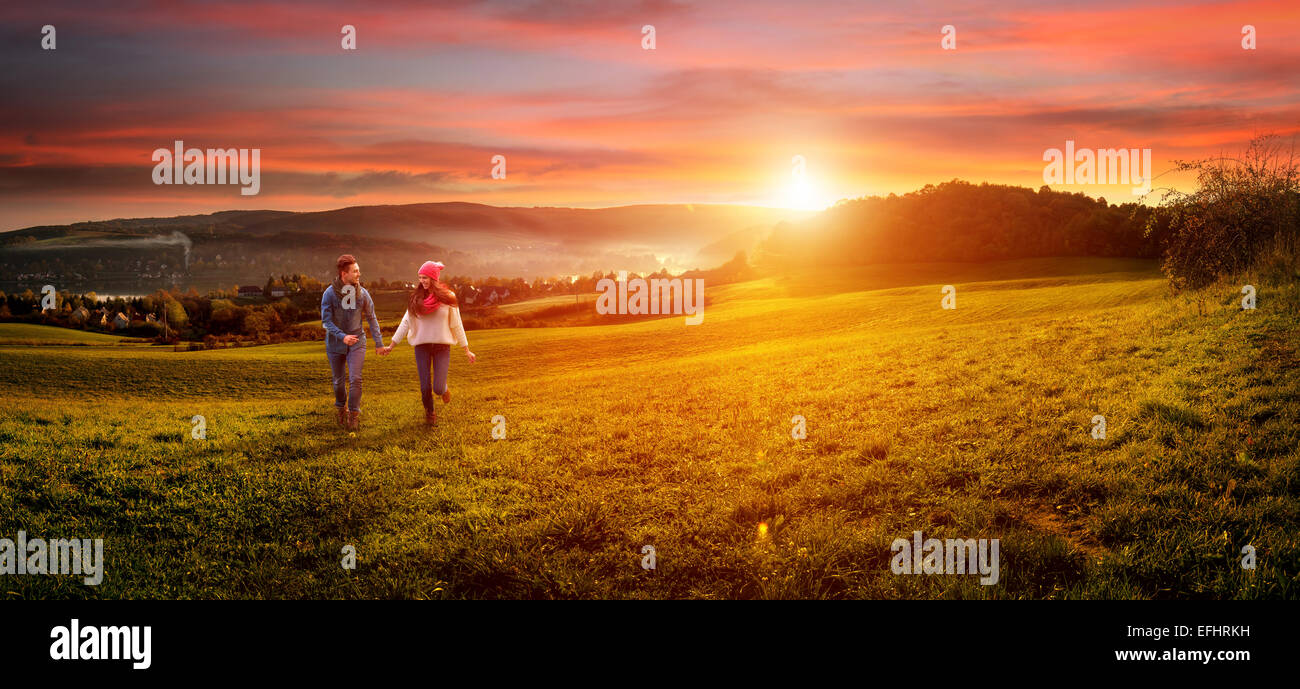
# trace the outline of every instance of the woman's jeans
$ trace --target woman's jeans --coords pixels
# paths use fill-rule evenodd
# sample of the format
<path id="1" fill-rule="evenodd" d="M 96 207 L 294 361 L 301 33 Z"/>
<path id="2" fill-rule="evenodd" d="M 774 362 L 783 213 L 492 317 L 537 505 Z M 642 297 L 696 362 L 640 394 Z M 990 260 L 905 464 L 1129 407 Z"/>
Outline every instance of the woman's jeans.
<path id="1" fill-rule="evenodd" d="M 418 375 L 420 383 L 422 401 L 426 412 L 432 412 L 434 408 L 432 398 L 434 394 L 441 395 L 446 391 L 451 345 L 447 344 L 420 344 L 414 346 Z M 430 381 L 430 371 L 431 367 L 433 375 L 432 385 Z"/>
<path id="2" fill-rule="evenodd" d="M 330 364 L 336 400 L 335 406 L 339 408 L 346 406 L 351 411 L 359 411 L 362 392 L 362 373 L 364 362 L 366 340 L 362 338 L 345 352 L 326 352 Z"/>

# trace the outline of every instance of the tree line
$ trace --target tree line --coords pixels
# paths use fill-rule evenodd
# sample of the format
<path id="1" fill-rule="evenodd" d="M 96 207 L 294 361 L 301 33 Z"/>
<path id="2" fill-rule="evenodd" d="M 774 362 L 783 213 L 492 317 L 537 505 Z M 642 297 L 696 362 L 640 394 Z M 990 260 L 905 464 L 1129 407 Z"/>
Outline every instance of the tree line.
<path id="1" fill-rule="evenodd" d="M 755 255 L 757 264 L 815 267 L 904 262 L 968 262 L 1056 256 L 1160 258 L 1163 270 L 1176 288 L 1195 288 L 1267 264 L 1271 270 L 1295 277 L 1300 229 L 1300 171 L 1292 144 L 1285 144 L 1274 134 L 1254 138 L 1240 155 L 1176 162 L 1178 170 L 1196 172 L 1198 189 L 1190 194 L 1166 189 L 1156 205 L 1129 203 L 1116 205 L 1081 194 L 987 183 L 977 184 L 955 180 L 902 195 L 865 197 L 841 202 L 809 221 L 779 224 Z"/>
<path id="2" fill-rule="evenodd" d="M 1147 231 L 1147 221 L 1154 209 L 1134 202 L 1116 206 L 1080 193 L 1055 192 L 1045 185 L 1037 191 L 1024 187 L 954 180 L 901 195 L 878 196 L 842 201 L 815 218 L 801 223 L 782 222 L 761 246 L 759 261 L 780 261 L 812 265 L 908 262 L 984 261 L 1064 255 L 1158 257 L 1164 237 Z"/>

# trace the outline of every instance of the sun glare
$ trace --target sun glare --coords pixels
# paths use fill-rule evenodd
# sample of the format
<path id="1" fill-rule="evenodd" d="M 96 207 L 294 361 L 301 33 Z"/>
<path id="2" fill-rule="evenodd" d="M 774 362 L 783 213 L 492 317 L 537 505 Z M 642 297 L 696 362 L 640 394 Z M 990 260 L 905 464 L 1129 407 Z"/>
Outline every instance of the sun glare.
<path id="1" fill-rule="evenodd" d="M 796 210 L 819 211 L 824 209 L 831 204 L 825 200 L 825 194 L 811 181 L 806 176 L 789 182 L 777 204 L 781 207 Z"/>

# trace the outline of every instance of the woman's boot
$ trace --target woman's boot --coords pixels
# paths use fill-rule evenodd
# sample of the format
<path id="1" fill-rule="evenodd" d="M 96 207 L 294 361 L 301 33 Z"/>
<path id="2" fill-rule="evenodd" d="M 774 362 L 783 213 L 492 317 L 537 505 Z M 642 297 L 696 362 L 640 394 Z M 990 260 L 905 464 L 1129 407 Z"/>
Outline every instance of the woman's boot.
<path id="1" fill-rule="evenodd" d="M 359 429 L 360 415 L 360 410 L 352 411 L 350 410 L 346 413 L 348 414 L 347 429 L 354 431 Z"/>

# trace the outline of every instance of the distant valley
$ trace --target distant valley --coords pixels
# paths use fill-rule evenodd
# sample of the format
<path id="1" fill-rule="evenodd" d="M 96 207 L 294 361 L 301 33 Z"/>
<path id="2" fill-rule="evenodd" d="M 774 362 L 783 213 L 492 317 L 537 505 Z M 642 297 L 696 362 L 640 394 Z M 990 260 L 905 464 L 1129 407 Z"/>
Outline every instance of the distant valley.
<path id="1" fill-rule="evenodd" d="M 446 263 L 449 275 L 473 277 L 535 278 L 618 270 L 649 272 L 666 267 L 671 271 L 713 267 L 730 259 L 738 251 L 751 251 L 779 222 L 806 219 L 811 212 L 733 205 L 641 205 L 598 209 L 497 207 L 471 203 L 451 202 L 387 206 L 359 206 L 319 212 L 233 211 L 167 218 L 134 218 L 26 228 L 0 234 L 0 289 L 40 289 L 35 284 L 57 283 L 59 289 L 133 292 L 178 285 L 202 290 L 239 284 L 262 284 L 271 275 L 303 273 L 325 278 L 335 257 L 344 251 L 357 255 L 368 278 L 406 279 L 422 261 L 433 257 Z"/>

